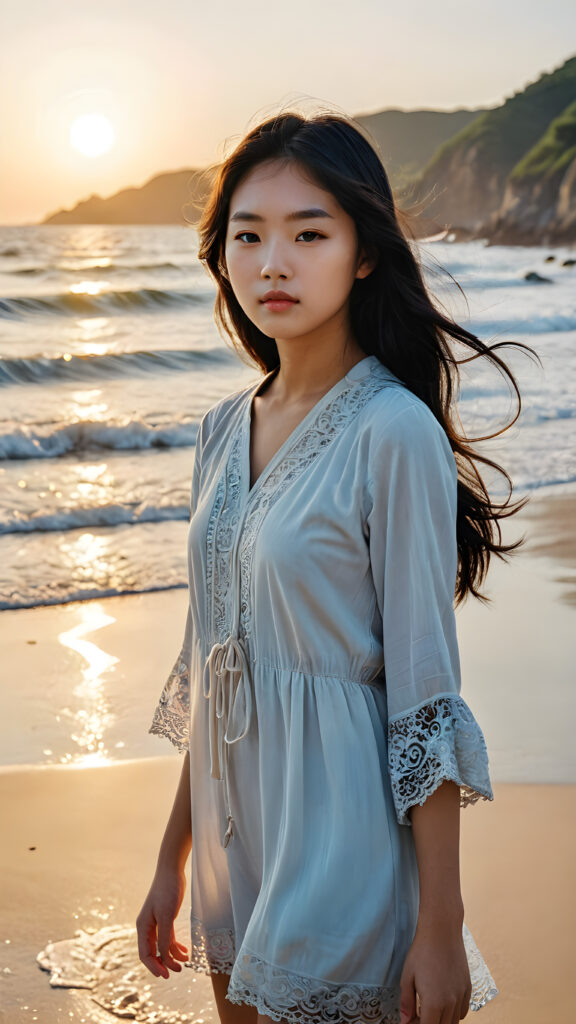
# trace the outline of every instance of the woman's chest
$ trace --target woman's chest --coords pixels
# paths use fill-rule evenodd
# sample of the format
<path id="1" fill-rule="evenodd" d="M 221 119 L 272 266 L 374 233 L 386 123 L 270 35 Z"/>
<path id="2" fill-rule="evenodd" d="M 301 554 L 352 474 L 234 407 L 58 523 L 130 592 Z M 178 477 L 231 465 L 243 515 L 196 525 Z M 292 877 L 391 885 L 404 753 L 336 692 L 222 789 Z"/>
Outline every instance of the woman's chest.
<path id="1" fill-rule="evenodd" d="M 249 489 L 253 488 L 260 477 L 265 473 L 266 469 L 314 406 L 314 402 L 301 403 L 289 409 L 284 408 L 279 410 L 259 395 L 253 399 L 248 443 L 249 447 Z"/>
<path id="2" fill-rule="evenodd" d="M 367 520 L 367 483 L 370 430 L 360 414 L 385 385 L 375 374 L 364 375 L 360 381 L 343 380 L 304 415 L 302 407 L 292 410 L 292 416 L 275 422 L 256 413 L 251 423 L 252 406 L 249 394 L 231 419 L 211 435 L 210 444 L 202 450 L 199 495 L 190 524 L 189 541 L 190 583 L 206 612 L 205 629 L 216 639 L 232 630 L 247 631 L 256 602 L 264 607 L 282 592 L 287 603 L 294 598 L 333 586 L 353 595 L 369 574 Z"/>
<path id="3" fill-rule="evenodd" d="M 203 490 L 189 527 L 189 579 L 197 606 L 205 610 L 204 630 L 221 642 L 231 631 L 245 637 L 252 631 L 255 608 L 273 614 L 278 603 L 293 605 L 318 595 L 318 605 L 324 606 L 329 595 L 341 589 L 352 598 L 369 574 L 369 557 L 365 526 L 364 481 L 359 461 L 349 438 L 346 443 L 334 444 L 317 459 L 291 457 L 275 469 L 273 481 L 264 477 L 253 492 L 248 486 L 249 465 L 238 436 L 226 459 Z"/>

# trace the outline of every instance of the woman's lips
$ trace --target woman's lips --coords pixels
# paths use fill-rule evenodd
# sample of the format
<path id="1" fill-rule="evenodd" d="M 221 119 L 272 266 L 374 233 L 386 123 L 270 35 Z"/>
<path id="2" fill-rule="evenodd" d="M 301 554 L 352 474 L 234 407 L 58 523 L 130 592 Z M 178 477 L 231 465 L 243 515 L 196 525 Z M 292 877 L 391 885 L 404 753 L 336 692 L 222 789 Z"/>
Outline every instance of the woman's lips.
<path id="1" fill-rule="evenodd" d="M 264 302 L 263 305 L 268 309 L 272 311 L 283 311 L 297 304 L 297 300 L 272 299 Z"/>

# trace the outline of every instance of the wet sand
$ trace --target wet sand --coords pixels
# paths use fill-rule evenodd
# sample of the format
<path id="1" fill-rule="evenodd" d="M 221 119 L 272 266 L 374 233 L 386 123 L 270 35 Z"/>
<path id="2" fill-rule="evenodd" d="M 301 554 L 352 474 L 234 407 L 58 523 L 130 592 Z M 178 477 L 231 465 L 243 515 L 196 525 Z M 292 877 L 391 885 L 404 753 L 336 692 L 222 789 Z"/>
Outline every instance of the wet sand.
<path id="1" fill-rule="evenodd" d="M 120 925 L 132 930 L 125 942 L 120 941 L 111 950 L 118 954 L 119 968 L 106 970 L 106 983 L 97 986 L 96 996 L 107 995 L 109 979 L 113 982 L 115 998 L 137 993 L 143 1002 L 137 1019 L 161 1022 L 215 1020 L 210 979 L 187 969 L 165 980 L 152 977 L 138 961 L 134 922 L 153 877 L 158 849 L 179 777 L 182 759 L 177 755 L 90 768 L 52 766 L 0 771 L 0 794 L 4 834 L 0 856 L 4 893 L 1 932 L 0 993 L 6 1024 L 37 1021 L 46 1024 L 60 1024 L 65 1021 L 113 1021 L 127 1014 L 111 1015 L 93 1001 L 90 989 L 51 988 L 49 974 L 41 969 L 35 958 L 50 943 L 73 938 L 78 929 L 97 932 Z M 178 938 L 188 944 L 188 923 L 185 897 L 176 929 Z M 160 1005 L 173 1011 L 186 1009 L 187 1015 L 177 1018 L 165 1013 L 154 1016 Z M 81 963 L 80 975 L 89 978 L 96 964 Z M 66 962 L 71 964 L 71 951 L 66 951 Z M 144 986 L 150 983 L 150 1001 Z"/>
<path id="2" fill-rule="evenodd" d="M 562 587 L 564 600 L 572 604 L 576 604 L 576 497 L 570 492 L 532 501 L 527 507 L 525 513 L 527 519 L 529 535 L 526 549 L 529 554 L 554 562 L 557 568 L 556 578 Z"/>

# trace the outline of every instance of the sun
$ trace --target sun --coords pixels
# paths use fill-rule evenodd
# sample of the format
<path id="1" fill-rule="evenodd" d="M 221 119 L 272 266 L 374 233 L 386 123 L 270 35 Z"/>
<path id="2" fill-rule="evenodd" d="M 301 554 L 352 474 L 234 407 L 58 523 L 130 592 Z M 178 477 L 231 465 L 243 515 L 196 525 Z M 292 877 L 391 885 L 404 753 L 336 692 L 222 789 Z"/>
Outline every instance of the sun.
<path id="1" fill-rule="evenodd" d="M 97 113 L 81 115 L 73 123 L 70 129 L 70 142 L 71 146 L 87 157 L 96 157 L 108 152 L 115 143 L 115 132 L 111 121 L 104 115 Z"/>

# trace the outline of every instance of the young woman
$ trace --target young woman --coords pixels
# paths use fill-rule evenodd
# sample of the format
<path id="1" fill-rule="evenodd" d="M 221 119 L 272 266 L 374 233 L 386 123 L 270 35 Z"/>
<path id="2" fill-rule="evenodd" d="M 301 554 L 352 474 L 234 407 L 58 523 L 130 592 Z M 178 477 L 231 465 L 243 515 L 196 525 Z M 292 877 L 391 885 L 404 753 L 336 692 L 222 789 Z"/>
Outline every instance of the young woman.
<path id="1" fill-rule="evenodd" d="M 478 597 L 492 553 L 502 557 L 516 545 L 503 545 L 498 520 L 518 507 L 491 502 L 477 467 L 483 460 L 460 432 L 453 398 L 458 368 L 450 340 L 485 356 L 516 382 L 496 352 L 436 310 L 426 289 L 414 251 L 403 233 L 382 160 L 352 120 L 335 114 L 281 113 L 251 131 L 221 167 L 199 226 L 200 256 L 217 282 L 216 318 L 235 343 L 266 375 L 215 404 L 201 420 L 196 446 L 188 540 L 189 602 L 183 646 L 161 695 L 150 731 L 168 737 L 185 755 L 181 779 L 159 854 L 156 874 L 137 921 L 140 957 L 153 975 L 166 978 L 187 960 L 188 950 L 175 939 L 173 924 L 182 902 L 190 851 L 192 951 L 186 965 L 211 974 L 221 1024 L 264 1024 L 268 1021 L 394 1024 L 420 1018 L 421 1024 L 454 1024 L 498 993 L 465 923 L 459 876 L 459 807 L 493 796 L 483 733 L 461 695 L 454 604 L 469 593 Z"/>

